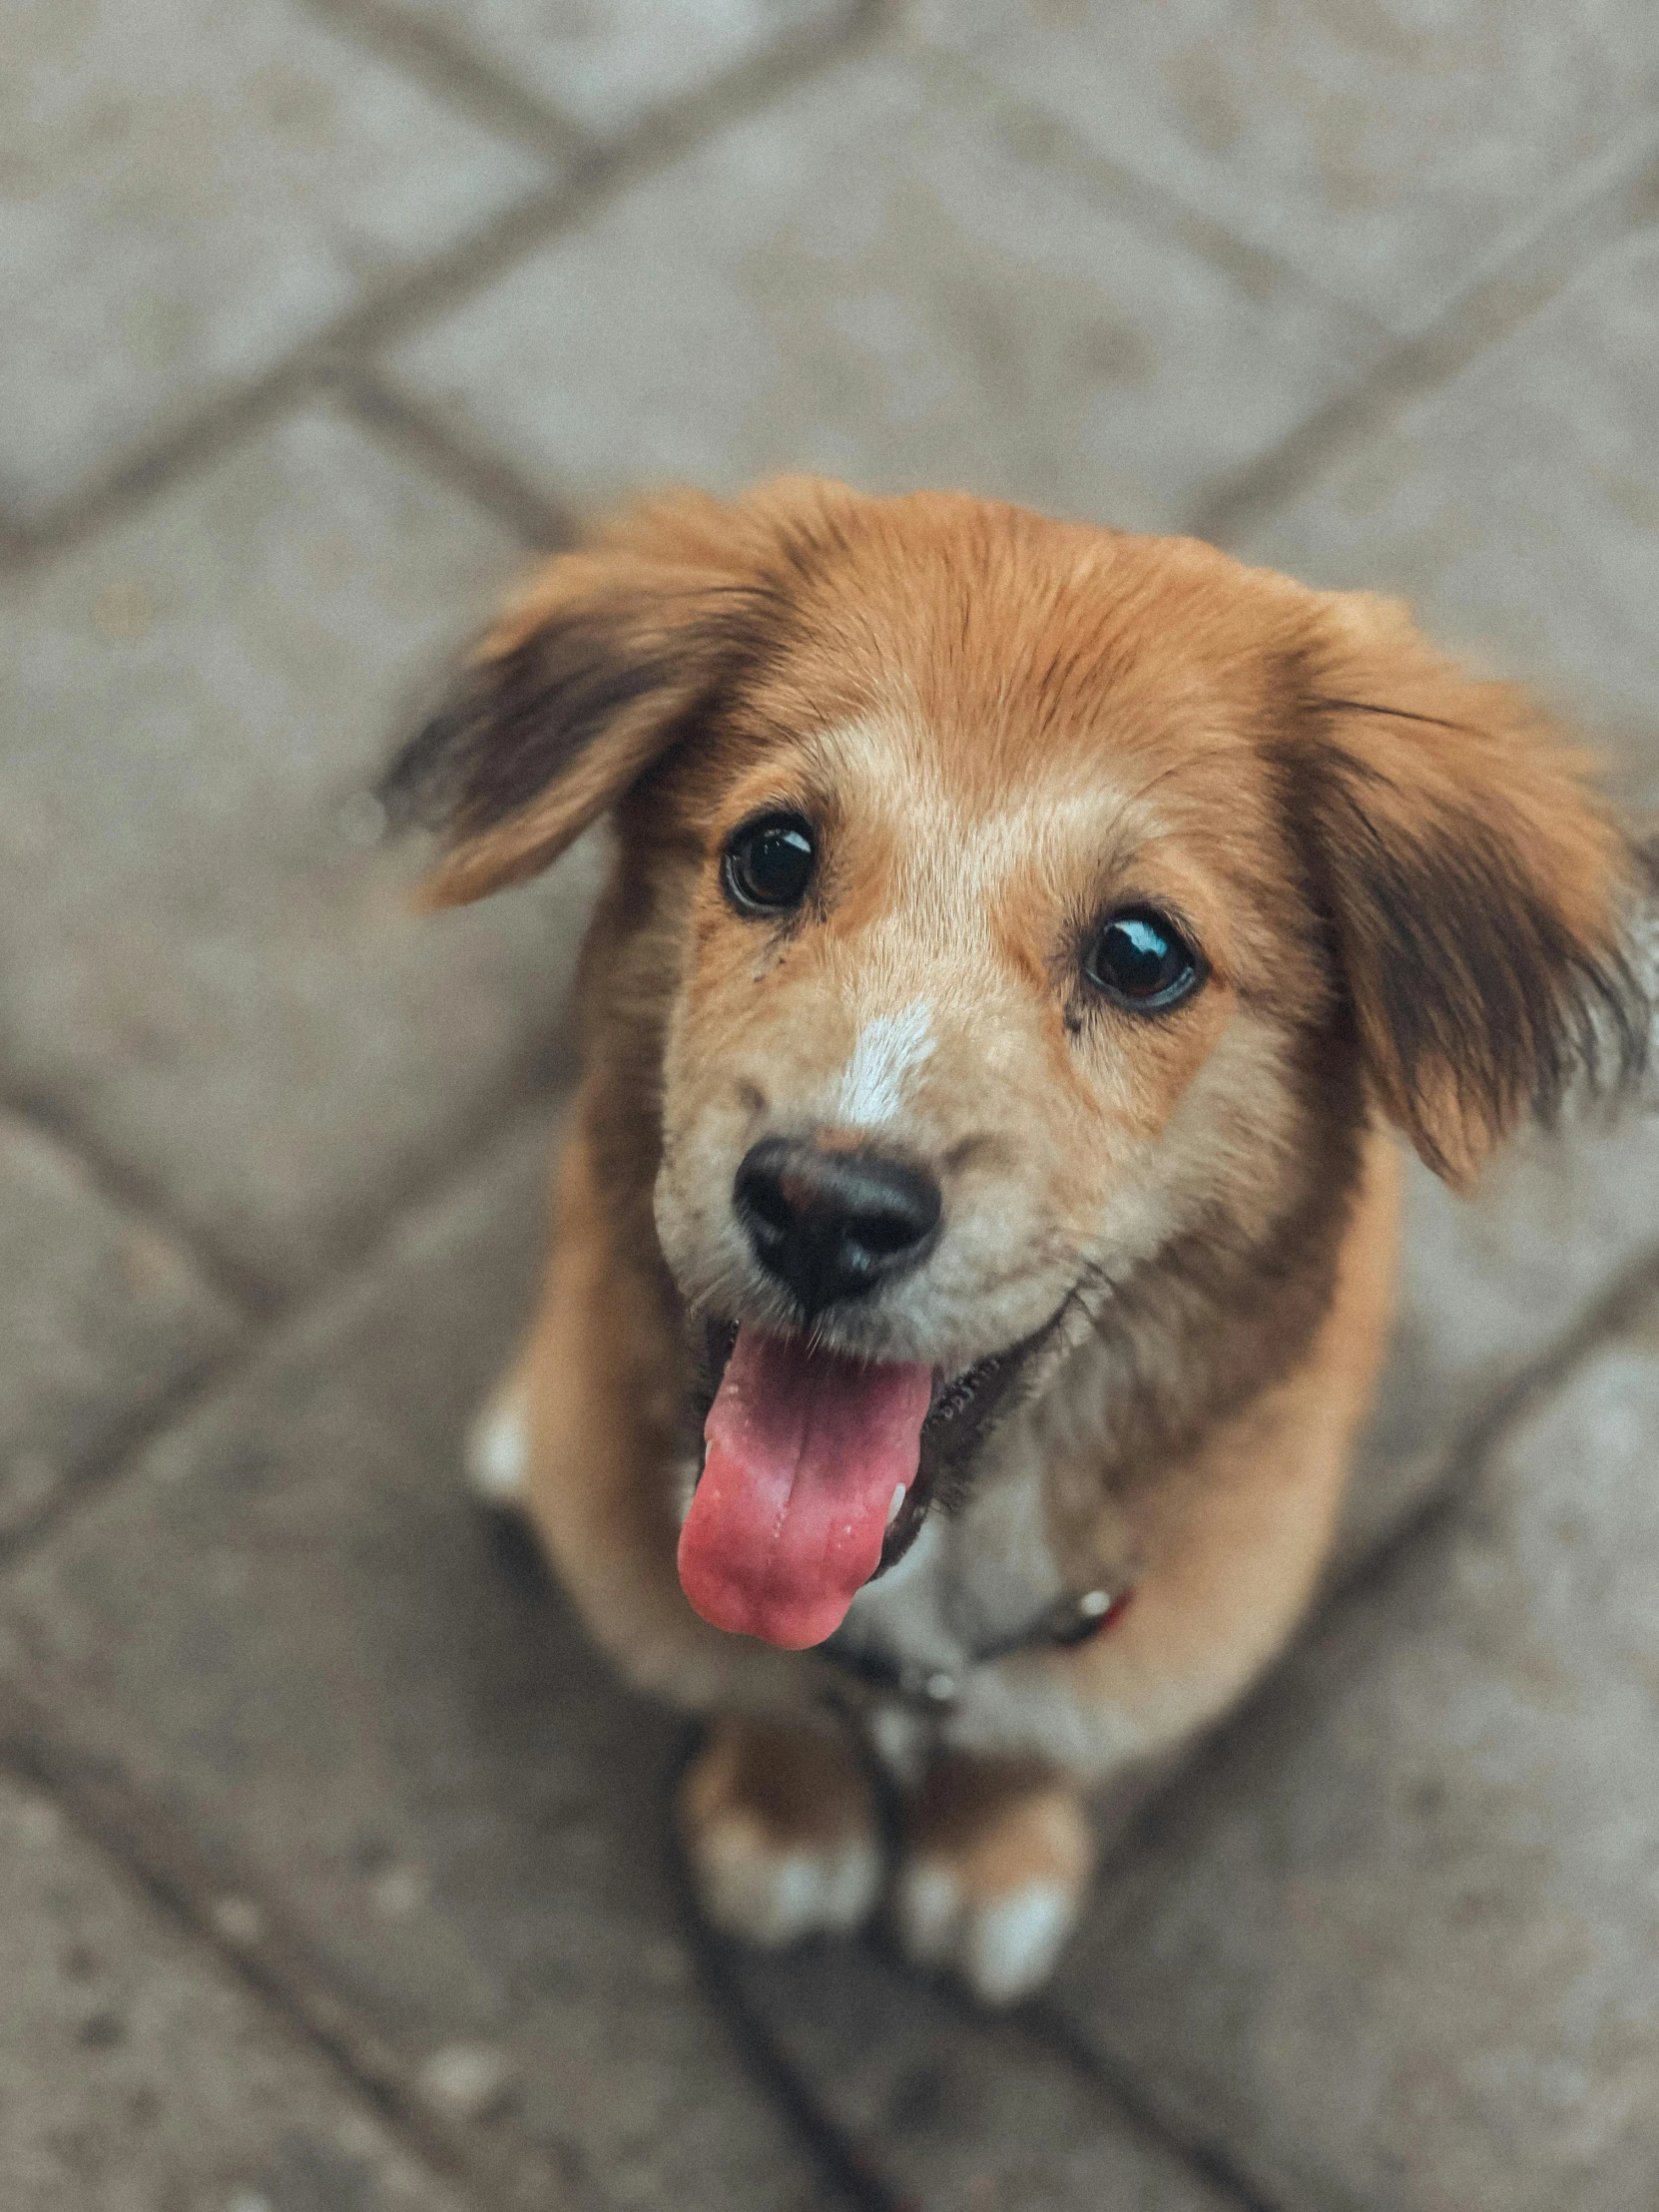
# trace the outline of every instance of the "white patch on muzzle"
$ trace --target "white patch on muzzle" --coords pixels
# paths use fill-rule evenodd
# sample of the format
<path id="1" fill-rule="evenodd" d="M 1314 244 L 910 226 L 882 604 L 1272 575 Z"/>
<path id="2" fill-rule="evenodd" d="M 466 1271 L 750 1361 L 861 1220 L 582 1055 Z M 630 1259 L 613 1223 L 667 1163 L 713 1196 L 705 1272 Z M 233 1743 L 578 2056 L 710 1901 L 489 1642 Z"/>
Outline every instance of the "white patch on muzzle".
<path id="1" fill-rule="evenodd" d="M 860 1030 L 840 1081 L 836 1105 L 838 1120 L 853 1127 L 892 1121 L 901 1106 L 905 1085 L 936 1049 L 931 1025 L 932 1009 L 928 1000 L 916 999 L 896 1013 L 872 1017 Z"/>

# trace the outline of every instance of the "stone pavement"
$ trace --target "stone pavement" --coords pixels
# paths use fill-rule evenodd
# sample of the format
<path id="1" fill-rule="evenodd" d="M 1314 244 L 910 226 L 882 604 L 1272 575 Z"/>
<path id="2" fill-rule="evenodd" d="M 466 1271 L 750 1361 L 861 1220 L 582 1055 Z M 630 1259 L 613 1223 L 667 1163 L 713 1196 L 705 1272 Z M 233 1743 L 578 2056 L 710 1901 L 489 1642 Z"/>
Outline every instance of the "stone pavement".
<path id="1" fill-rule="evenodd" d="M 1659 22 L 1652 0 L 0 0 L 0 2206 L 7 2212 L 478 2212 L 632 2206 L 711 2212 L 913 2206 L 928 2212 L 1646 2212 L 1659 2195 L 1659 1125 L 1639 1118 L 1524 1146 L 1467 1205 L 1414 1178 L 1403 1314 L 1332 1597 L 1288 1661 L 1120 1841 L 1054 1992 L 1010 2019 L 978 2018 L 868 1944 L 754 1962 L 710 1944 L 686 1917 L 661 1832 L 680 1730 L 615 1687 L 524 1550 L 472 1514 L 455 1479 L 459 1428 L 522 1316 L 540 1237 L 545 1151 L 571 1072 L 563 1006 L 596 853 L 478 911 L 419 922 L 363 791 L 421 685 L 527 555 L 634 485 L 676 475 L 727 488 L 777 465 L 824 467 L 873 487 L 948 481 L 1135 527 L 1194 530 L 1319 581 L 1402 590 L 1440 636 L 1538 684 L 1585 723 L 1631 806 L 1659 806 Z"/>

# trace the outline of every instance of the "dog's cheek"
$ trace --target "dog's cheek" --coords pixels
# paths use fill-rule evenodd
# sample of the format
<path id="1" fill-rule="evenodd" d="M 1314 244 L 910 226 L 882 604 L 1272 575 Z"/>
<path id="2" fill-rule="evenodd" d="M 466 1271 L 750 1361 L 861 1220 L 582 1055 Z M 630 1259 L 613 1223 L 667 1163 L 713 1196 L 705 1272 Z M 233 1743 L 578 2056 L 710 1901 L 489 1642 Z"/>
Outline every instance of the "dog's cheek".
<path id="1" fill-rule="evenodd" d="M 731 1176 L 721 1178 L 713 1162 L 719 1139 L 710 1126 L 710 1056 L 694 1032 L 695 1010 L 690 989 L 684 985 L 677 994 L 666 1027 L 662 1073 L 662 1149 L 653 1202 L 659 1244 L 684 1297 L 706 1296 L 728 1255 L 720 1252 L 720 1219 Z"/>
<path id="2" fill-rule="evenodd" d="M 734 1110 L 697 1109 L 676 1100 L 671 1089 L 665 1104 L 665 1149 L 654 1192 L 654 1213 L 660 1245 L 682 1295 L 690 1301 L 706 1298 L 732 1281 L 746 1266 L 747 1252 L 730 1201 L 732 1171 L 730 1163 L 739 1141 L 727 1124 L 737 1118 Z"/>
<path id="3" fill-rule="evenodd" d="M 1113 1180 L 1115 1163 L 1109 1136 L 1077 1102 L 1021 1087 L 1004 1101 L 980 1162 L 947 1186 L 945 1233 L 927 1266 L 895 1289 L 887 1310 L 889 1322 L 910 1332 L 918 1344 L 949 1347 L 964 1361 L 1003 1349 L 1043 1327 L 1074 1287 L 1092 1230 Z"/>
<path id="4" fill-rule="evenodd" d="M 714 1299 L 728 1308 L 739 1291 L 754 1288 L 755 1264 L 733 1205 L 733 1188 L 738 1167 L 757 1134 L 764 1109 L 760 1091 L 742 1072 L 756 1057 L 740 1048 L 730 1025 L 709 1020 L 707 1011 L 684 1000 L 670 1026 L 663 1076 L 663 1155 L 653 1199 L 659 1242 L 681 1294 L 690 1304 Z"/>
<path id="5" fill-rule="evenodd" d="M 1101 1248 L 1114 1266 L 1143 1262 L 1181 1235 L 1205 1223 L 1227 1222 L 1232 1240 L 1248 1244 L 1267 1234 L 1302 1171 L 1309 1126 L 1295 1071 L 1295 1040 L 1276 1024 L 1235 1007 L 1153 1142 L 1144 1147 L 1138 1169 L 1119 1180 L 1101 1217 Z"/>

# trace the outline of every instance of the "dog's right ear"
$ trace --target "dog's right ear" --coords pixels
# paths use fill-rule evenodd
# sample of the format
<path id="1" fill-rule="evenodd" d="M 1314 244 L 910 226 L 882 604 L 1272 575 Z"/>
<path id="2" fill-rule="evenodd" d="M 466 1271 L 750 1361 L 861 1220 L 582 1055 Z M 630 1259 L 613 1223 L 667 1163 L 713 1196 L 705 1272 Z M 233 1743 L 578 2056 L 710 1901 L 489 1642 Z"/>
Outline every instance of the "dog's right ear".
<path id="1" fill-rule="evenodd" d="M 777 594 L 767 588 L 755 516 L 701 497 L 687 496 L 637 513 L 592 547 L 553 558 L 486 636 L 440 709 L 400 751 L 378 793 L 393 827 L 421 824 L 439 830 L 445 847 L 425 892 L 434 907 L 464 903 L 543 869 L 693 726 L 723 682 L 758 652 L 778 622 Z"/>
<path id="2" fill-rule="evenodd" d="M 1284 757 L 1296 820 L 1376 1100 L 1433 1171 L 1462 1186 L 1527 1111 L 1547 1125 L 1575 1085 L 1615 1098 L 1631 1094 L 1643 1069 L 1652 1014 L 1648 985 L 1633 963 L 1647 893 L 1645 864 L 1585 780 L 1585 764 L 1515 688 L 1472 679 L 1425 643 L 1401 606 L 1367 594 L 1327 594 L 1299 665 L 1304 686 L 1298 736 Z"/>

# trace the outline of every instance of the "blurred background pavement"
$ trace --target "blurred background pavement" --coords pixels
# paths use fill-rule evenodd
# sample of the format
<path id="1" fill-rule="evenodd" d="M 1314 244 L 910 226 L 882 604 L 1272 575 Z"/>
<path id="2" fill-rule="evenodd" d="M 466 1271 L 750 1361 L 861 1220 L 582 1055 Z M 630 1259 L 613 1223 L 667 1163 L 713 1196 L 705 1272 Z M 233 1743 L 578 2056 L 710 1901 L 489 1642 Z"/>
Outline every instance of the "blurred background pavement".
<path id="1" fill-rule="evenodd" d="M 829 469 L 870 488 L 957 484 L 1091 519 L 1200 534 L 1317 582 L 1402 591 L 1440 638 L 1537 685 L 1588 729 L 1633 808 L 1659 802 L 1659 10 L 1644 0 L 0 0 L 0 2202 L 11 2212 L 510 2212 L 527 2207 L 786 2212 L 845 2204 L 942 2212 L 1643 2212 L 1659 2195 L 1659 1126 L 1641 1119 L 1527 1146 L 1466 1205 L 1413 1181 L 1405 1305 L 1334 1594 L 1290 1658 L 1121 1843 L 1052 1994 L 1011 2020 L 980 2019 L 864 1945 L 758 1963 L 701 1953 L 665 1875 L 660 1808 L 677 1728 L 618 1689 L 536 1571 L 462 1499 L 457 1437 L 523 1314 L 541 1237 L 545 1148 L 571 1076 L 564 1003 L 597 853 L 480 910 L 419 922 L 364 795 L 412 699 L 524 561 L 633 488 L 677 476 L 725 490 L 777 466 Z"/>

